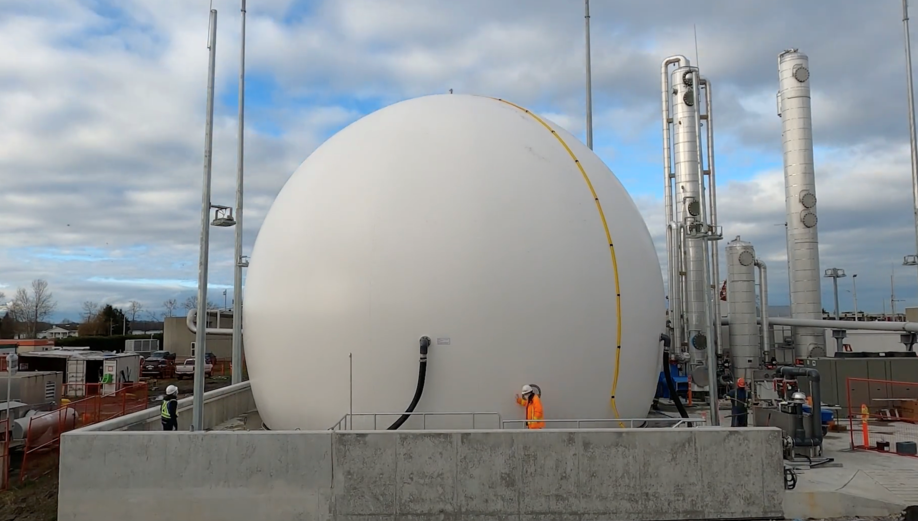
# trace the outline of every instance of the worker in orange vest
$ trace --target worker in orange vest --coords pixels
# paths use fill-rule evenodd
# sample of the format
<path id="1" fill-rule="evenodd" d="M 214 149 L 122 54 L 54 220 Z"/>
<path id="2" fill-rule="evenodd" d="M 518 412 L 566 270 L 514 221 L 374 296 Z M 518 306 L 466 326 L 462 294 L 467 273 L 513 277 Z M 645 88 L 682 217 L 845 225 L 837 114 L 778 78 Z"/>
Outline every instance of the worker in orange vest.
<path id="1" fill-rule="evenodd" d="M 516 395 L 516 399 L 518 404 L 526 408 L 527 429 L 542 429 L 545 425 L 544 421 L 538 421 L 544 419 L 543 410 L 540 398 L 534 391 L 532 386 L 527 384 L 522 387 L 522 395 Z"/>

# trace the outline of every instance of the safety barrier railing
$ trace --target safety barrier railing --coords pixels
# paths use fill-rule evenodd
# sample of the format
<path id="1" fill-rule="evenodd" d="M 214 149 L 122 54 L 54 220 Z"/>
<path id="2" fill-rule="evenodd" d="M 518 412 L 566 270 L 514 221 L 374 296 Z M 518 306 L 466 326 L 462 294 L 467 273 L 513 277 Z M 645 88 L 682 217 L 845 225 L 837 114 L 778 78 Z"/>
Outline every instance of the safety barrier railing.
<path id="1" fill-rule="evenodd" d="M 705 418 L 679 418 L 653 417 L 651 418 L 593 419 L 542 419 L 537 421 L 548 424 L 572 424 L 575 429 L 593 429 L 620 428 L 622 424 L 627 428 L 638 428 L 653 424 L 661 424 L 665 427 L 675 428 L 684 427 L 690 427 L 707 424 Z M 501 428 L 506 429 L 510 425 L 519 425 L 522 429 L 533 420 L 513 419 L 501 421 Z M 601 424 L 607 426 L 595 426 Z"/>
<path id="2" fill-rule="evenodd" d="M 138 383 L 136 382 L 119 382 L 111 384 L 91 383 L 63 383 L 62 388 L 61 397 L 67 399 L 80 399 L 91 396 L 100 395 L 113 394 L 123 389 L 130 388 Z"/>
<path id="3" fill-rule="evenodd" d="M 677 428 L 704 425 L 708 422 L 705 418 L 681 418 L 653 417 L 651 418 L 596 419 L 544 419 L 539 421 L 549 424 L 558 424 L 572 426 L 577 429 L 592 428 L 615 428 L 623 425 L 627 428 L 643 427 L 649 425 Z M 525 428 L 529 420 L 520 419 L 502 420 L 500 414 L 495 412 L 414 412 L 407 415 L 414 417 L 421 417 L 421 430 L 429 429 L 428 418 L 435 417 L 448 417 L 465 416 L 471 418 L 471 428 L 500 429 L 508 429 L 515 425 Z M 329 430 L 337 431 L 356 430 L 376 430 L 385 429 L 390 422 L 386 422 L 381 426 L 379 419 L 383 417 L 399 417 L 407 413 L 351 413 L 345 415 L 333 426 Z M 372 425 L 361 428 L 354 428 L 354 417 L 361 418 L 372 418 Z M 488 416 L 497 418 L 497 424 L 484 425 L 475 422 L 478 416 Z"/>
<path id="4" fill-rule="evenodd" d="M 148 392 L 146 383 L 136 383 L 129 386 L 124 386 L 112 394 L 97 394 L 75 401 L 62 403 L 61 407 L 52 411 L 30 415 L 25 435 L 25 439 L 20 470 L 20 482 L 55 471 L 59 462 L 59 447 L 61 434 L 79 428 L 113 418 L 133 413 L 147 408 Z"/>
<path id="5" fill-rule="evenodd" d="M 918 383 L 887 380 L 856 378 L 846 378 L 847 416 L 850 439 L 850 449 L 855 450 L 866 450 L 917 457 L 916 442 L 918 442 Z"/>
<path id="6" fill-rule="evenodd" d="M 457 417 L 468 417 L 471 421 L 471 429 L 484 428 L 499 428 L 501 421 L 500 414 L 495 412 L 414 412 L 410 413 L 400 412 L 398 413 L 350 413 L 346 414 L 333 426 L 328 430 L 380 430 L 379 419 L 383 417 L 397 418 L 403 415 L 407 414 L 412 417 L 420 417 L 422 424 L 421 429 L 425 431 L 428 427 L 428 418 L 434 418 Z M 496 417 L 496 424 L 491 427 L 481 427 L 475 420 L 480 416 Z M 372 427 L 354 429 L 354 417 L 359 418 L 372 418 Z M 385 422 L 381 429 L 386 429 L 391 422 Z"/>

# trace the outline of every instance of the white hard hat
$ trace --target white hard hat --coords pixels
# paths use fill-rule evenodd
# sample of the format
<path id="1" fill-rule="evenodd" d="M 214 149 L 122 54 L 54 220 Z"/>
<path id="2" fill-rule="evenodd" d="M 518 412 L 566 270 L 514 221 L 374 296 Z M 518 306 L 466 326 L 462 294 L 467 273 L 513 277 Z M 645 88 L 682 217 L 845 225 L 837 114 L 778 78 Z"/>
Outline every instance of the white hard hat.
<path id="1" fill-rule="evenodd" d="M 174 395 L 178 393 L 178 388 L 174 385 L 168 385 L 166 389 L 166 394 L 169 395 Z"/>
<path id="2" fill-rule="evenodd" d="M 529 394 L 533 392 L 533 390 L 531 386 L 527 384 L 522 387 L 522 394 Z"/>

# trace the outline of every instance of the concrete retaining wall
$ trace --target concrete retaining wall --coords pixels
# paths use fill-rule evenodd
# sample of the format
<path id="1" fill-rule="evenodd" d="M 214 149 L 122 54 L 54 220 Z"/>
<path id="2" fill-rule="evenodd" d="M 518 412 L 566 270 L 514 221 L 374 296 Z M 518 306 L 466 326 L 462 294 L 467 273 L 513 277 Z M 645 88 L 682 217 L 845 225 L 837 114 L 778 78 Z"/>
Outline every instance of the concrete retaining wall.
<path id="1" fill-rule="evenodd" d="M 780 431 L 773 428 L 702 428 L 676 429 L 510 431 L 306 432 L 254 431 L 195 433 L 73 431 L 62 436 L 59 513 L 60 521 L 95 521 L 101 518 L 147 520 L 184 519 L 232 521 L 271 520 L 498 520 L 639 520 L 781 518 L 784 493 Z"/>
<path id="2" fill-rule="evenodd" d="M 204 429 L 209 429 L 241 415 L 252 411 L 256 408 L 249 381 L 240 383 L 204 393 Z M 147 409 L 88 426 L 76 432 L 109 431 L 162 431 L 160 404 Z M 193 397 L 189 396 L 178 401 L 177 407 L 178 419 L 178 430 L 183 431 L 189 431 L 192 422 Z"/>

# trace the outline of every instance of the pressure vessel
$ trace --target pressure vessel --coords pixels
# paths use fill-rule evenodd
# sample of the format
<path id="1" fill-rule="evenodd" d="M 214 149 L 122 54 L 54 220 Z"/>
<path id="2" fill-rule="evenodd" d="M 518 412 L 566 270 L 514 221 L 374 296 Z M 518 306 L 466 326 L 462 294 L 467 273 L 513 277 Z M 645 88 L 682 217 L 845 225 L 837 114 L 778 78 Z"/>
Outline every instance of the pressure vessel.
<path id="1" fill-rule="evenodd" d="M 400 428 L 520 427 L 526 411 L 514 398 L 526 383 L 539 386 L 546 420 L 646 418 L 657 384 L 665 322 L 665 307 L 661 269 L 654 245 L 642 215 L 621 183 L 597 155 L 560 126 L 512 103 L 488 97 L 450 94 L 420 97 L 385 107 L 350 124 L 315 150 L 290 177 L 263 220 L 250 260 L 245 288 L 244 329 L 247 367 L 258 411 L 268 429 L 329 429 L 352 412 L 349 428 L 384 429 L 406 409 L 418 389 L 421 337 L 430 338 L 423 389 L 413 417 Z M 548 422 L 545 427 L 573 428 L 577 423 Z"/>

